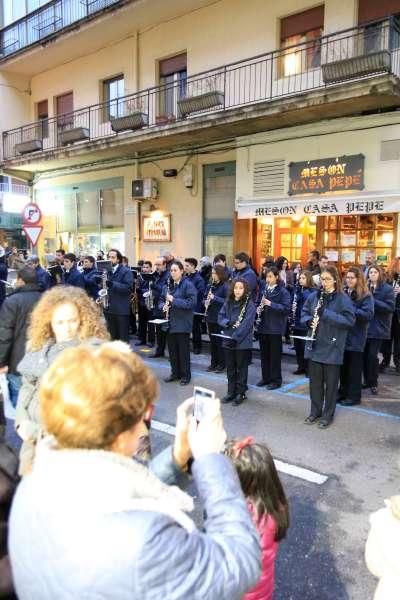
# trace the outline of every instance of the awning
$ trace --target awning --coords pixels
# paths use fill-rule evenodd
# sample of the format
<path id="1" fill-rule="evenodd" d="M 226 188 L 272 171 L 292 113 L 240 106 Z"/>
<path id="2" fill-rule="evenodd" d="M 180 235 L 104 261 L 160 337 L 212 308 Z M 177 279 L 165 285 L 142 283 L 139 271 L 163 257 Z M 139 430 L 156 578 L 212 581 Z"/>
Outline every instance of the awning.
<path id="1" fill-rule="evenodd" d="M 372 214 L 400 212 L 400 190 L 394 191 L 366 192 L 344 195 L 326 194 L 297 197 L 284 197 L 272 199 L 247 199 L 239 198 L 236 204 L 239 219 L 264 217 L 307 216 L 322 216 L 368 214 Z"/>

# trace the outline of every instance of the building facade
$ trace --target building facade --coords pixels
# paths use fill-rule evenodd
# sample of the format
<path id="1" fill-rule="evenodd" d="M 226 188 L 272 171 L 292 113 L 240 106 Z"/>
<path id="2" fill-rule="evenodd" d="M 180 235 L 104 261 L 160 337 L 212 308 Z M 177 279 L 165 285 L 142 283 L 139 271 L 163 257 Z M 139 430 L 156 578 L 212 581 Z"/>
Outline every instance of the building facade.
<path id="1" fill-rule="evenodd" d="M 23 178 L 30 183 L 31 200 L 41 207 L 43 230 L 37 246 L 40 255 L 54 252 L 57 247 L 91 254 L 117 246 L 134 262 L 140 257 L 153 258 L 168 249 L 181 256 L 249 251 L 258 265 L 265 254 L 286 254 L 290 261 L 303 260 L 310 249 L 319 248 L 341 265 L 364 261 L 366 252 L 374 252 L 383 265 L 399 254 L 400 161 L 400 32 L 397 19 L 398 1 L 327 0 L 323 3 L 289 0 L 273 3 L 257 0 L 183 0 L 138 2 L 134 0 L 61 0 L 20 7 L 21 14 L 10 16 L 10 4 L 3 0 L 3 28 L 0 32 L 1 162 L 3 175 Z"/>

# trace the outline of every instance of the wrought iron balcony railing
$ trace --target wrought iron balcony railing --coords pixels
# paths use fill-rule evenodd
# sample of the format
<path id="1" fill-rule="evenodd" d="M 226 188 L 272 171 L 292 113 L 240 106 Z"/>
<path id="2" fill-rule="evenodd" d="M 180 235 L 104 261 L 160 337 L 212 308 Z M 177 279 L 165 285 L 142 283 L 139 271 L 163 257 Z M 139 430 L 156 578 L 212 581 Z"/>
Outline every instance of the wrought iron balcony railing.
<path id="1" fill-rule="evenodd" d="M 52 0 L 36 10 L 7 26 L 0 31 L 0 60 L 7 58 L 36 43 L 42 42 L 47 38 L 78 22 L 83 21 L 111 6 L 118 4 L 122 0 Z"/>
<path id="2" fill-rule="evenodd" d="M 7 160 L 28 153 L 52 150 L 70 145 L 108 138 L 141 129 L 147 129 L 184 120 L 191 122 L 193 117 L 297 95 L 347 82 L 369 78 L 385 73 L 400 76 L 400 32 L 395 19 L 387 19 L 325 36 L 311 42 L 282 49 L 194 75 L 173 83 L 154 87 L 107 102 L 86 107 L 61 115 L 3 132 L 3 158 Z"/>

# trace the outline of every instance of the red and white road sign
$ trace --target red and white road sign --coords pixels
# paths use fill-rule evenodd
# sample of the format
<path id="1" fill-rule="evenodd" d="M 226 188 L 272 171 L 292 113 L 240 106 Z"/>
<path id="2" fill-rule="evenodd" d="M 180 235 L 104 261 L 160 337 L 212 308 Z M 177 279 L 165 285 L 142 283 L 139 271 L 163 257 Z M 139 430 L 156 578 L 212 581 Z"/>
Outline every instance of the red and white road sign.
<path id="1" fill-rule="evenodd" d="M 25 225 L 25 223 L 22 227 L 25 232 L 26 235 L 33 246 L 35 246 L 42 232 L 43 228 L 41 225 L 37 226 Z"/>
<path id="2" fill-rule="evenodd" d="M 24 225 L 37 225 L 41 220 L 42 215 L 40 210 L 38 206 L 32 203 L 28 203 L 24 208 L 22 212 L 23 220 Z"/>

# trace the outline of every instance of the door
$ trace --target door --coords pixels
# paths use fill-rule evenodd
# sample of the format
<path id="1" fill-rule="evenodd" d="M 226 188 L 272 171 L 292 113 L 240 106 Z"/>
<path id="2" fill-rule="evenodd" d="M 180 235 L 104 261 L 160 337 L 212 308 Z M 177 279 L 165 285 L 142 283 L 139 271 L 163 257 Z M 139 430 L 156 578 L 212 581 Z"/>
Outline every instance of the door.
<path id="1" fill-rule="evenodd" d="M 56 97 L 56 109 L 57 121 L 59 128 L 73 128 L 73 92 L 70 92 L 63 95 Z"/>
<path id="2" fill-rule="evenodd" d="M 306 263 L 309 252 L 315 248 L 316 228 L 316 224 L 311 222 L 307 216 L 298 221 L 288 218 L 275 218 L 274 226 L 275 230 L 274 252 L 275 258 L 279 256 L 284 256 L 288 259 L 289 263 L 296 262 Z"/>

